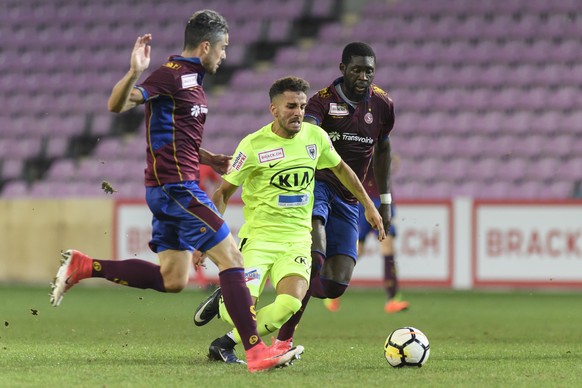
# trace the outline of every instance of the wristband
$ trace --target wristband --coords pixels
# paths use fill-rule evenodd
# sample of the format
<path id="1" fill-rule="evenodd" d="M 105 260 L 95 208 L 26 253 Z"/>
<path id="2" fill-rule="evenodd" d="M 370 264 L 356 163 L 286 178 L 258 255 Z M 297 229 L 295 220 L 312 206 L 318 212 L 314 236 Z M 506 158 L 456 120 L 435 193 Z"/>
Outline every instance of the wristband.
<path id="1" fill-rule="evenodd" d="M 380 194 L 380 203 L 383 204 L 391 204 L 392 202 L 392 198 L 391 193 L 388 193 L 384 194 Z"/>

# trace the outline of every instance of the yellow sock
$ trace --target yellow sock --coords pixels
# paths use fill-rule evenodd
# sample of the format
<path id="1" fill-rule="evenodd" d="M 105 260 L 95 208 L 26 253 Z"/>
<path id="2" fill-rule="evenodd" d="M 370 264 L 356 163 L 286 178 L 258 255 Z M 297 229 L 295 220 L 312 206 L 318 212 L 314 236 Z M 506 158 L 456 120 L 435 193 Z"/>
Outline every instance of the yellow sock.
<path id="1" fill-rule="evenodd" d="M 275 332 L 294 314 L 300 309 L 302 304 L 300 300 L 290 295 L 282 294 L 277 296 L 274 302 L 260 309 L 257 313 L 257 329 L 260 336 L 264 336 Z M 234 339 L 237 343 L 240 343 L 240 337 L 237 330 L 233 329 Z M 221 319 L 222 317 L 222 309 L 221 311 Z"/>

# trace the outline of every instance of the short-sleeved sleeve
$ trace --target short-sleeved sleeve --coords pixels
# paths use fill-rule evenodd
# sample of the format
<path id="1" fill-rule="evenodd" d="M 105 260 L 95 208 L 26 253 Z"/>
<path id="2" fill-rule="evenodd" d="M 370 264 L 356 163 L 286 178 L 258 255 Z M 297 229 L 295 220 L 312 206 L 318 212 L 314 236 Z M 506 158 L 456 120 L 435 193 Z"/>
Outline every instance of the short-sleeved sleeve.
<path id="1" fill-rule="evenodd" d="M 319 136 L 321 140 L 320 144 L 321 150 L 321 154 L 318 160 L 317 169 L 322 169 L 331 168 L 337 166 L 341 162 L 341 158 L 333 146 L 333 144 L 327 133 L 320 127 L 316 126 L 316 130 L 319 132 Z"/>
<path id="2" fill-rule="evenodd" d="M 246 179 L 253 170 L 256 165 L 256 158 L 252 149 L 252 145 L 248 137 L 240 142 L 234 154 L 232 165 L 232 169 L 227 174 L 223 175 L 223 179 L 236 186 L 241 186 Z"/>
<path id="3" fill-rule="evenodd" d="M 161 67 L 156 70 L 149 76 L 148 76 L 144 82 L 136 86 L 136 87 L 142 94 L 145 100 L 148 101 L 160 95 L 174 95 L 179 89 L 176 76 L 168 67 Z"/>
<path id="4" fill-rule="evenodd" d="M 322 90 L 309 99 L 306 108 L 305 113 L 305 117 L 309 117 L 314 118 L 318 125 L 321 124 L 326 114 L 323 102 L 321 98 Z"/>

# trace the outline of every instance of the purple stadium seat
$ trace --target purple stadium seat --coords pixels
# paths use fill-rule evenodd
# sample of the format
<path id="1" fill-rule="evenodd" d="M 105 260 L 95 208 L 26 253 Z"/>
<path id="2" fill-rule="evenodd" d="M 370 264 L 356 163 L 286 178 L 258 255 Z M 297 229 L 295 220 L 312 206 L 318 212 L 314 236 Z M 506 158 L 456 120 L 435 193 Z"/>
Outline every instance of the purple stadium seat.
<path id="1" fill-rule="evenodd" d="M 23 170 L 23 161 L 19 159 L 8 159 L 3 162 L 0 176 L 4 180 L 9 180 L 18 179 L 21 177 Z"/>
<path id="2" fill-rule="evenodd" d="M 496 199 L 507 199 L 509 196 L 512 189 L 512 184 L 506 181 L 494 181 L 485 187 L 483 191 L 480 196 L 481 198 Z"/>
<path id="3" fill-rule="evenodd" d="M 333 10 L 332 7 L 334 7 L 335 2 L 332 0 L 320 0 L 311 3 L 310 15 L 314 17 L 328 17 Z"/>
<path id="4" fill-rule="evenodd" d="M 569 180 L 556 180 L 551 183 L 544 186 L 540 189 L 539 198 L 550 198 L 561 199 L 571 197 L 574 190 L 574 183 Z"/>
<path id="5" fill-rule="evenodd" d="M 61 159 L 54 162 L 49 169 L 46 174 L 46 178 L 50 181 L 61 182 L 72 181 L 76 179 L 77 173 L 77 169 L 74 161 L 70 159 Z"/>
<path id="6" fill-rule="evenodd" d="M 106 138 L 101 140 L 100 140 L 94 152 L 95 157 L 99 159 L 106 160 L 112 160 L 123 156 L 123 147 L 120 140 L 115 138 Z"/>
<path id="7" fill-rule="evenodd" d="M 430 181 L 437 180 L 440 175 L 438 174 L 442 174 L 441 161 L 439 157 L 427 156 L 414 164 L 413 172 L 410 178 L 416 179 L 420 181 Z"/>
<path id="8" fill-rule="evenodd" d="M 555 174 L 555 179 L 568 180 L 574 182 L 578 180 L 582 180 L 582 157 L 578 154 L 570 158 L 569 158 L 564 162 L 560 164 Z"/>
<path id="9" fill-rule="evenodd" d="M 498 175 L 498 170 L 504 166 L 497 157 L 489 156 L 487 155 L 475 162 L 471 163 L 466 163 L 467 165 L 466 169 L 467 175 L 465 175 L 473 179 L 477 179 L 486 182 L 494 181 Z"/>
<path id="10" fill-rule="evenodd" d="M 498 171 L 499 179 L 510 181 L 514 181 L 519 180 L 524 178 L 524 173 L 529 163 L 528 159 L 517 157 L 512 156 L 509 160 L 503 163 Z"/>
<path id="11" fill-rule="evenodd" d="M 452 195 L 456 197 L 461 196 L 479 198 L 483 197 L 486 190 L 486 184 L 483 184 L 482 182 L 470 180 L 467 180 L 456 184 L 452 186 Z"/>
<path id="12" fill-rule="evenodd" d="M 28 196 L 29 190 L 27 184 L 23 181 L 11 181 L 6 184 L 3 189 L 0 193 L 0 197 L 10 199 L 15 198 L 22 198 Z"/>
<path id="13" fill-rule="evenodd" d="M 69 142 L 69 139 L 66 137 L 51 137 L 47 139 L 46 153 L 46 157 L 50 159 L 62 158 L 66 155 Z"/>
<path id="14" fill-rule="evenodd" d="M 529 124 L 529 132 L 532 133 L 547 135 L 549 137 L 555 134 L 559 131 L 560 120 L 563 115 L 557 111 L 543 111 L 536 115 L 536 116 Z"/>
<path id="15" fill-rule="evenodd" d="M 526 157 L 535 157 L 539 156 L 542 149 L 543 145 L 546 140 L 546 137 L 542 135 L 531 135 L 528 136 L 516 138 L 513 144 L 511 152 L 513 156 Z"/>

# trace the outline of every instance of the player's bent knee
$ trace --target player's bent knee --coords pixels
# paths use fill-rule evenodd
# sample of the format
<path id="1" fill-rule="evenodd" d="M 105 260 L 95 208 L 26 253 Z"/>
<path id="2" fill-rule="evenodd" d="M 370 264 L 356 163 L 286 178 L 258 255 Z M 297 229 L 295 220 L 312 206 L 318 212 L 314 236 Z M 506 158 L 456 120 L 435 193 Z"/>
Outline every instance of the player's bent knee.
<path id="1" fill-rule="evenodd" d="M 343 295 L 343 294 L 347 288 L 347 284 L 342 284 L 329 279 L 322 279 L 321 281 L 327 298 L 335 299 Z"/>
<path id="2" fill-rule="evenodd" d="M 179 279 L 164 279 L 164 285 L 166 292 L 171 293 L 177 293 L 181 292 L 184 288 L 186 288 L 188 282 L 186 278 L 185 280 Z"/>

